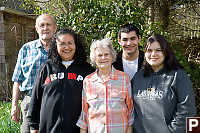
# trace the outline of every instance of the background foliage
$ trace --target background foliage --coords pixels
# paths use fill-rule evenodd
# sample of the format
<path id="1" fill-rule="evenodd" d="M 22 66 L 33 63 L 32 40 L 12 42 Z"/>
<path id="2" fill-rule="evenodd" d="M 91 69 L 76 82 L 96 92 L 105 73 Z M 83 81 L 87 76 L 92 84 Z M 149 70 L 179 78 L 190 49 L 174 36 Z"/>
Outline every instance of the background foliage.
<path id="1" fill-rule="evenodd" d="M 0 132 L 3 133 L 20 133 L 20 124 L 18 123 L 16 123 L 12 121 L 10 115 L 11 103 L 5 102 L 0 102 Z"/>
<path id="2" fill-rule="evenodd" d="M 84 36 L 85 36 L 88 46 L 91 44 L 92 40 L 97 39 L 103 38 L 106 34 L 113 39 L 114 45 L 118 50 L 120 48 L 117 44 L 117 33 L 120 26 L 125 23 L 133 23 L 138 26 L 141 30 L 142 34 L 146 28 L 145 21 L 145 20 L 147 16 L 145 13 L 145 9 L 144 8 L 140 8 L 136 6 L 130 2 L 125 0 L 114 0 L 116 1 L 108 0 L 97 0 L 99 1 L 93 0 L 76 1 L 72 4 L 71 2 L 73 1 L 65 0 L 63 4 L 61 3 L 57 5 L 55 5 L 55 9 L 60 8 L 58 9 L 63 9 L 54 13 L 55 10 L 51 10 L 47 8 L 48 9 L 35 7 L 37 9 L 41 9 L 39 10 L 35 10 L 36 14 L 39 14 L 45 12 L 50 12 L 56 16 L 58 23 L 59 27 L 61 28 L 66 27 L 70 27 Z M 52 3 L 51 2 L 49 3 L 45 3 L 45 7 Z M 66 7 L 63 5 L 69 5 L 69 7 L 64 8 Z M 71 9 L 68 8 L 71 7 Z M 54 1 L 57 2 L 59 1 Z"/>
<path id="3" fill-rule="evenodd" d="M 200 1 L 198 0 L 127 0 L 38 0 L 34 1 L 30 0 L 17 0 L 20 4 L 23 9 L 27 9 L 29 12 L 33 11 L 31 15 L 38 15 L 46 12 L 52 14 L 56 17 L 59 28 L 68 27 L 72 28 L 86 38 L 86 43 L 88 47 L 94 39 L 99 39 L 104 37 L 104 36 L 112 38 L 114 45 L 117 50 L 121 50 L 117 42 L 117 36 L 119 27 L 123 24 L 128 23 L 133 23 L 140 28 L 143 38 L 141 45 L 143 45 L 148 37 L 154 33 L 159 33 L 167 37 L 173 48 L 178 59 L 184 67 L 189 76 L 192 81 L 196 97 L 196 101 L 198 116 L 200 116 L 200 69 L 200 22 Z M 4 110 L 9 110 L 9 106 L 2 106 L 1 104 L 0 108 L 7 108 Z M 3 0 L 4 4 L 9 1 L 14 1 L 12 0 Z"/>
<path id="4" fill-rule="evenodd" d="M 139 27 L 143 35 L 143 39 L 141 45 L 145 43 L 146 38 L 150 35 L 154 33 L 159 33 L 166 36 L 171 43 L 175 51 L 177 57 L 181 63 L 185 68 L 185 70 L 189 75 L 194 85 L 194 89 L 196 93 L 196 97 L 200 96 L 199 95 L 200 89 L 200 79 L 196 77 L 200 77 L 199 71 L 200 53 L 200 46 L 198 42 L 200 31 L 200 24 L 199 20 L 200 16 L 200 0 L 183 0 L 179 1 L 165 0 L 149 0 L 145 1 L 141 0 L 39 0 L 35 1 L 29 0 L 20 0 L 22 7 L 28 10 L 33 10 L 36 15 L 46 12 L 52 14 L 56 17 L 58 24 L 60 28 L 66 27 L 70 27 L 81 34 L 86 38 L 86 41 L 88 48 L 92 40 L 97 39 L 103 38 L 105 36 L 113 38 L 114 45 L 117 50 L 121 50 L 117 42 L 117 33 L 120 25 L 127 23 L 133 23 Z M 196 41 L 191 44 L 189 40 L 197 37 Z M 200 108 L 198 100 L 197 101 L 198 113 L 200 113 Z"/>
<path id="5" fill-rule="evenodd" d="M 56 16 L 58 23 L 60 28 L 66 27 L 70 27 L 81 34 L 86 37 L 87 46 L 89 47 L 92 40 L 102 38 L 105 36 L 107 37 L 111 37 L 117 50 L 121 50 L 117 42 L 117 33 L 119 28 L 122 24 L 129 23 L 133 23 L 140 28 L 143 38 L 141 45 L 145 43 L 147 37 L 155 33 L 159 33 L 163 35 L 168 39 L 175 51 L 176 55 L 178 59 L 184 67 L 186 71 L 191 78 L 196 96 L 197 107 L 198 115 L 200 115 L 200 101 L 198 97 L 200 96 L 200 47 L 199 43 L 200 27 L 200 0 L 183 0 L 179 1 L 165 0 L 145 0 L 147 1 L 139 0 L 57 0 L 39 1 L 24 0 L 24 6 L 29 8 L 34 9 L 35 14 L 40 14 L 46 12 L 50 13 Z M 197 38 L 193 42 L 194 38 Z"/>

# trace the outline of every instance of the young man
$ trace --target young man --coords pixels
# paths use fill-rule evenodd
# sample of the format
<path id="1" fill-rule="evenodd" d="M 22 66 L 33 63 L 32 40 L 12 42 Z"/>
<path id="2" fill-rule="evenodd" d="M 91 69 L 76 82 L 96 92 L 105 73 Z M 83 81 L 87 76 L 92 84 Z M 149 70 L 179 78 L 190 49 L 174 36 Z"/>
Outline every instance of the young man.
<path id="1" fill-rule="evenodd" d="M 116 61 L 113 64 L 114 67 L 119 70 L 122 71 L 126 72 L 129 76 L 131 80 L 132 79 L 136 72 L 140 69 L 141 69 L 144 58 L 144 54 L 142 50 L 141 52 L 139 49 L 139 43 L 141 40 L 141 36 L 137 27 L 131 24 L 124 24 L 126 25 L 121 26 L 118 35 L 118 42 L 122 47 L 122 51 L 118 53 Z"/>
<path id="2" fill-rule="evenodd" d="M 30 128 L 27 122 L 26 116 L 28 109 L 31 97 L 33 84 L 37 74 L 39 67 L 42 63 L 46 61 L 48 55 L 47 55 L 50 43 L 53 36 L 56 31 L 57 27 L 56 22 L 54 17 L 48 14 L 43 14 L 37 17 L 35 27 L 37 32 L 39 36 L 39 39 L 29 42 L 23 45 L 19 52 L 17 61 L 13 75 L 12 80 L 14 82 L 13 87 L 12 105 L 11 112 L 11 116 L 13 121 L 19 122 L 20 111 L 18 105 L 18 101 L 20 97 L 21 93 L 23 97 L 23 99 L 21 106 L 22 113 L 23 119 L 22 117 L 21 133 L 30 133 Z"/>

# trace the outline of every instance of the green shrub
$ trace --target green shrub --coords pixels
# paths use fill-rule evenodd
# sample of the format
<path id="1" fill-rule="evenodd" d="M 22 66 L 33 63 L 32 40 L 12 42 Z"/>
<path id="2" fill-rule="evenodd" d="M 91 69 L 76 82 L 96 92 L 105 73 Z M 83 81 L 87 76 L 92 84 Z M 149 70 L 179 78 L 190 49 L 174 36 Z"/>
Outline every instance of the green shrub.
<path id="1" fill-rule="evenodd" d="M 174 42 L 173 48 L 175 52 L 175 54 L 178 60 L 180 61 L 181 65 L 183 65 L 185 71 L 188 75 L 190 78 L 193 85 L 194 93 L 195 93 L 195 97 L 197 112 L 197 116 L 200 116 L 200 88 L 200 64 L 198 64 L 194 62 L 189 62 L 186 60 L 186 56 L 185 55 L 186 51 L 183 46 L 179 44 L 181 42 Z"/>
<path id="2" fill-rule="evenodd" d="M 37 1 L 27 0 L 23 0 L 22 5 L 24 7 L 33 9 L 36 14 L 40 14 L 46 12 L 52 14 L 56 17 L 59 28 L 67 27 L 71 27 L 76 31 L 80 33 L 86 38 L 87 46 L 89 47 L 91 43 L 94 39 L 98 39 L 102 38 L 106 35 L 107 37 L 111 37 L 114 43 L 114 47 L 118 50 L 120 50 L 120 47 L 117 42 L 117 35 L 119 27 L 123 24 L 128 23 L 133 23 L 140 28 L 142 35 L 143 33 L 143 38 L 141 44 L 142 45 L 145 43 L 148 36 L 154 33 L 159 33 L 166 36 L 170 42 L 174 41 L 169 39 L 170 37 L 169 33 L 164 31 L 161 27 L 163 26 L 158 22 L 151 23 L 149 26 L 147 23 L 148 17 L 145 12 L 146 8 L 140 8 L 134 5 L 133 1 L 121 0 L 72 0 L 74 1 L 68 0 L 55 0 L 37 4 Z M 200 76 L 199 65 L 191 63 L 188 63 L 185 59 L 183 48 L 179 45 L 173 44 L 174 49 L 177 57 L 180 62 L 184 67 L 186 72 L 190 77 L 191 81 L 192 81 L 196 97 L 196 100 L 198 115 L 200 115 L 200 102 L 199 98 L 200 90 Z"/>
<path id="3" fill-rule="evenodd" d="M 13 122 L 11 119 L 10 113 L 11 109 L 11 103 L 5 102 L 0 102 L 0 133 L 20 133 L 20 124 L 18 123 Z"/>
<path id="4" fill-rule="evenodd" d="M 25 0 L 22 5 L 26 7 L 32 8 L 36 14 L 40 14 L 46 12 L 47 12 L 56 16 L 57 22 L 59 28 L 68 27 L 72 28 L 76 31 L 83 35 L 86 39 L 87 46 L 89 47 L 91 43 L 94 39 L 100 39 L 107 35 L 112 38 L 114 43 L 114 47 L 119 50 L 120 48 L 117 42 L 117 37 L 119 28 L 122 24 L 129 23 L 133 23 L 141 29 L 142 34 L 146 28 L 145 22 L 147 18 L 144 8 L 140 8 L 133 3 L 133 1 L 121 0 L 114 0 L 116 1 L 108 0 L 76 0 L 72 1 L 68 0 L 61 1 L 57 0 L 46 2 L 43 4 L 43 8 L 35 2 L 29 0 Z"/>
<path id="5" fill-rule="evenodd" d="M 63 13 L 61 15 L 57 16 L 58 24 L 60 28 L 67 27 L 71 27 L 71 28 L 85 36 L 87 42 L 87 46 L 89 47 L 92 41 L 96 39 L 100 39 L 104 37 L 106 35 L 112 39 L 114 43 L 114 47 L 119 51 L 120 47 L 117 42 L 118 31 L 120 26 L 123 24 L 128 23 L 133 23 L 139 27 L 140 28 L 142 33 L 144 32 L 145 26 L 145 22 L 146 16 L 143 8 L 139 8 L 130 2 L 125 0 L 117 0 L 113 1 L 97 0 L 99 1 L 91 0 L 85 0 L 87 1 L 75 3 L 73 7 L 73 11 L 72 11 L 67 15 Z"/>

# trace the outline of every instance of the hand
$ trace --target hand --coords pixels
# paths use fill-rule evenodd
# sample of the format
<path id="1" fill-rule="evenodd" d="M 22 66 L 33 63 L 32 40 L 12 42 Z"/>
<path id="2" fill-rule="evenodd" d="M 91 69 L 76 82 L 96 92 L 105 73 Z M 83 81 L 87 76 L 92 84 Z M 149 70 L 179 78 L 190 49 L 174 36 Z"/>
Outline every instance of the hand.
<path id="1" fill-rule="evenodd" d="M 11 119 L 16 122 L 18 123 L 20 119 L 20 110 L 17 104 L 12 104 L 11 113 Z"/>
<path id="2" fill-rule="evenodd" d="M 18 106 L 18 102 L 20 94 L 19 87 L 20 84 L 18 82 L 14 82 L 13 87 L 13 91 L 12 102 L 11 115 L 11 119 L 16 122 L 18 123 L 20 119 L 20 110 Z"/>
<path id="3" fill-rule="evenodd" d="M 129 126 L 127 130 L 127 133 L 133 133 L 133 131 L 132 126 Z"/>
<path id="4" fill-rule="evenodd" d="M 80 128 L 80 133 L 87 133 L 87 130 L 85 129 Z"/>
<path id="5" fill-rule="evenodd" d="M 39 131 L 37 130 L 31 130 L 31 133 L 39 133 Z"/>

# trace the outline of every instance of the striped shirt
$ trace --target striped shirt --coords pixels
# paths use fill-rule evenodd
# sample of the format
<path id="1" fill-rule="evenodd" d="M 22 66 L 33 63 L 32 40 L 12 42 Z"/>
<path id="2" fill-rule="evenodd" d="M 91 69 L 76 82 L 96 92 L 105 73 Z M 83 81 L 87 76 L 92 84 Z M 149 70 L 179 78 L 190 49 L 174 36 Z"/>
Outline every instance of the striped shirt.
<path id="1" fill-rule="evenodd" d="M 130 81 L 128 75 L 123 72 L 117 70 L 112 67 L 112 71 L 110 75 L 109 79 L 103 82 L 99 76 L 98 78 L 97 71 L 89 75 L 85 78 L 83 82 L 82 103 L 82 110 L 81 115 L 76 125 L 83 129 L 87 129 L 89 133 L 122 133 L 126 132 L 128 126 L 131 126 L 133 123 L 133 102 L 131 98 L 131 86 Z"/>
<path id="2" fill-rule="evenodd" d="M 41 64 L 47 60 L 48 56 L 48 52 L 43 48 L 41 43 L 39 39 L 27 43 L 23 45 L 21 49 L 19 51 L 16 65 L 14 71 L 12 79 L 13 82 L 17 82 L 21 85 L 19 87 L 20 91 L 32 90 L 30 89 L 32 89 L 35 78 Z"/>

